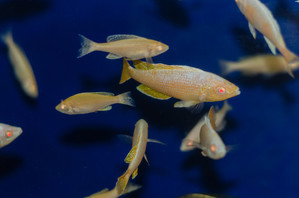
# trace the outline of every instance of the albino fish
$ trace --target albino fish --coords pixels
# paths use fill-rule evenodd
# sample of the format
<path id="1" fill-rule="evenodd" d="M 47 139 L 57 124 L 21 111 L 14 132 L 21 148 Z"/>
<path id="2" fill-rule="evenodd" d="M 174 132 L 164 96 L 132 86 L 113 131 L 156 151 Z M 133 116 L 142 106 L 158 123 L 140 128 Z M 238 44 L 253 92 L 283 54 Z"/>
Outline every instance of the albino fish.
<path id="1" fill-rule="evenodd" d="M 151 62 L 151 58 L 165 52 L 169 49 L 168 45 L 162 43 L 157 41 L 137 36 L 133 35 L 124 35 L 126 34 L 112 35 L 107 37 L 107 43 L 98 43 L 94 42 L 87 38 L 79 34 L 82 40 L 81 44 L 82 46 L 80 50 L 79 49 L 79 54 L 78 58 L 79 58 L 94 51 L 103 51 L 109 53 L 106 58 L 111 59 L 116 59 L 124 57 L 132 60 L 136 60 L 146 58 L 148 62 Z"/>
<path id="2" fill-rule="evenodd" d="M 216 118 L 215 113 L 213 105 L 210 109 L 209 114 L 208 116 L 205 116 L 205 122 L 201 129 L 200 134 L 199 132 L 200 139 L 199 143 L 196 144 L 198 148 L 202 150 L 202 155 L 208 157 L 212 159 L 220 159 L 224 157 L 226 155 L 227 151 L 226 147 L 223 142 L 219 135 L 216 131 L 216 126 L 215 122 Z"/>
<path id="3" fill-rule="evenodd" d="M 243 75 L 250 76 L 261 74 L 270 76 L 281 73 L 285 73 L 286 72 L 285 68 L 286 68 L 288 64 L 283 56 L 277 55 L 276 56 L 271 54 L 265 54 L 261 55 L 257 55 L 244 58 L 236 62 L 230 61 L 220 61 L 221 66 L 222 66 L 224 74 L 228 74 L 235 71 L 240 71 Z M 290 65 L 291 69 L 294 70 L 298 68 L 299 64 L 294 64 Z"/>
<path id="4" fill-rule="evenodd" d="M 142 160 L 145 156 L 145 152 L 147 144 L 148 138 L 148 125 L 146 121 L 142 119 L 140 119 L 135 125 L 134 133 L 133 135 L 132 148 L 125 158 L 125 162 L 130 164 L 129 165 L 126 171 L 123 175 L 119 177 L 116 186 L 117 190 L 119 194 L 122 194 L 125 189 L 130 178 L 131 175 L 133 180 L 138 174 L 138 167 Z"/>
<path id="5" fill-rule="evenodd" d="M 271 11 L 262 3 L 258 0 L 235 0 L 240 10 L 245 16 L 249 23 L 249 27 L 250 31 L 254 38 L 256 38 L 256 33 L 255 29 L 256 29 L 263 34 L 264 38 L 270 49 L 273 54 L 276 55 L 276 47 L 286 60 L 288 64 L 286 68 L 289 74 L 294 78 L 291 68 L 292 64 L 298 64 L 298 57 L 286 47 L 286 45 L 281 33 L 279 26 L 277 22 L 272 15 Z"/>
<path id="6" fill-rule="evenodd" d="M 127 184 L 126 188 L 122 194 L 120 194 L 117 192 L 117 188 L 116 187 L 109 191 L 109 189 L 108 188 L 104 189 L 101 191 L 93 194 L 85 198 L 116 198 L 120 197 L 120 196 L 134 191 L 139 189 L 140 187 L 141 189 L 141 186 L 130 183 L 128 183 L 128 186 Z"/>
<path id="7" fill-rule="evenodd" d="M 117 104 L 115 103 L 123 104 L 131 106 L 134 106 L 134 102 L 133 100 L 130 96 L 130 92 L 127 92 L 116 96 L 115 97 L 113 93 L 103 92 L 87 92 L 83 93 L 80 93 L 72 96 L 63 101 L 59 104 L 56 106 L 56 110 L 62 113 L 73 115 L 74 114 L 85 114 L 98 111 L 107 111 L 112 109 L 112 104 Z"/>
<path id="8" fill-rule="evenodd" d="M 187 135 L 182 141 L 180 148 L 181 151 L 190 151 L 196 148 L 196 144 L 199 143 L 200 143 L 200 138 L 199 134 L 203 125 L 205 124 L 205 116 L 202 117 L 198 122 Z M 224 129 L 226 123 L 225 122 L 225 117 L 228 111 L 232 110 L 232 107 L 227 103 L 229 102 L 225 101 L 221 109 L 217 111 L 215 117 L 216 115 L 215 122 L 216 128 L 218 132 Z"/>
<path id="9" fill-rule="evenodd" d="M 16 77 L 20 83 L 23 90 L 29 97 L 33 98 L 37 98 L 38 96 L 38 90 L 37 85 L 33 71 L 29 61 L 26 56 L 25 54 L 19 46 L 15 43 L 13 39 L 12 34 L 9 30 L 8 32 L 2 35 L 1 36 L 2 41 L 7 45 L 8 51 L 8 56 L 12 66 L 13 66 L 14 72 Z"/>
<path id="10" fill-rule="evenodd" d="M 192 193 L 193 194 L 189 194 L 179 197 L 182 198 L 233 198 L 233 197 L 225 195 L 219 194 L 206 194 Z"/>
<path id="11" fill-rule="evenodd" d="M 124 58 L 123 72 L 121 77 L 120 84 L 132 78 L 141 83 L 137 88 L 142 93 L 154 98 L 164 100 L 173 97 L 182 100 L 175 103 L 173 107 L 190 107 L 203 102 L 212 102 L 225 100 L 240 94 L 239 88 L 232 83 L 215 74 L 192 67 L 175 65 L 157 64 L 151 64 L 140 61 L 132 61 L 136 69 L 132 68 Z"/>
<path id="12" fill-rule="evenodd" d="M 17 138 L 22 133 L 22 129 L 19 127 L 17 127 L 1 123 L 0 124 L 0 148 L 1 148 L 9 144 Z"/>

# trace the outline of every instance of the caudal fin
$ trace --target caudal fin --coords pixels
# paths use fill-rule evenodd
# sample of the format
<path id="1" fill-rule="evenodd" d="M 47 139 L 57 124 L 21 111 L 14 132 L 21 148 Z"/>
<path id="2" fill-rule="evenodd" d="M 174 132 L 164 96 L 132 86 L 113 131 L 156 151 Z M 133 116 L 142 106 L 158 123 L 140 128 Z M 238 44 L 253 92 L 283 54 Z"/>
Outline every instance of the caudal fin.
<path id="1" fill-rule="evenodd" d="M 135 102 L 134 101 L 131 97 L 130 94 L 131 96 L 131 92 L 126 92 L 122 94 L 121 94 L 117 97 L 119 97 L 119 101 L 121 104 L 130 105 L 128 106 L 133 106 L 133 107 L 135 106 Z"/>
<path id="2" fill-rule="evenodd" d="M 95 47 L 96 43 L 91 40 L 80 34 L 77 35 L 81 38 L 81 48 L 79 49 L 79 53 L 77 57 L 78 58 L 79 58 L 94 51 L 95 51 Z"/>
<path id="3" fill-rule="evenodd" d="M 117 182 L 116 184 L 116 188 L 119 195 L 122 194 L 126 193 L 125 192 L 125 188 L 126 189 L 130 176 L 131 175 L 127 174 L 127 172 L 125 173 L 121 176 L 119 177 Z"/>
<path id="4" fill-rule="evenodd" d="M 281 50 L 281 52 L 288 64 L 287 63 L 286 70 L 291 77 L 294 78 L 295 78 L 293 73 L 293 69 L 297 67 L 298 67 L 299 61 L 299 57 L 295 54 L 286 48 L 283 50 Z"/>
<path id="5" fill-rule="evenodd" d="M 120 82 L 118 83 L 121 84 L 125 82 L 131 78 L 129 74 L 129 68 L 130 66 L 128 62 L 124 57 L 123 60 L 123 68 Z"/>
<path id="6" fill-rule="evenodd" d="M 219 62 L 221 67 L 222 73 L 221 71 L 222 75 L 226 75 L 234 71 L 235 71 L 234 65 L 236 63 L 231 61 L 226 61 L 222 60 Z"/>
<path id="7" fill-rule="evenodd" d="M 137 185 L 129 182 L 127 185 L 127 186 L 123 192 L 122 194 L 126 194 L 137 190 L 141 188 L 142 186 L 141 185 Z"/>

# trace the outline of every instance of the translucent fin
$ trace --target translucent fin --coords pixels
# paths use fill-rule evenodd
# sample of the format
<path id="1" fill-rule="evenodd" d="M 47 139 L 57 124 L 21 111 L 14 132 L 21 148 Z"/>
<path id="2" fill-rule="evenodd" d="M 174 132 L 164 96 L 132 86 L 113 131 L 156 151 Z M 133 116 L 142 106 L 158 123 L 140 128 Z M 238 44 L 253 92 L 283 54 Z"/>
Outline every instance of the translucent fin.
<path id="1" fill-rule="evenodd" d="M 96 43 L 80 34 L 78 34 L 81 39 L 81 48 L 79 49 L 79 53 L 77 57 L 78 58 L 79 58 L 94 51 L 95 51 L 95 47 L 93 47 L 97 44 Z"/>
<path id="2" fill-rule="evenodd" d="M 276 48 L 274 44 L 266 37 L 264 35 L 264 38 L 266 42 L 272 53 L 272 54 L 276 55 Z"/>
<path id="3" fill-rule="evenodd" d="M 106 188 L 102 190 L 87 197 L 84 198 L 89 198 L 96 197 L 98 195 L 108 192 L 109 190 L 110 189 Z"/>
<path id="4" fill-rule="evenodd" d="M 146 57 L 146 62 L 152 64 L 153 62 L 152 57 Z"/>
<path id="5" fill-rule="evenodd" d="M 127 155 L 124 161 L 127 163 L 130 163 L 135 157 L 137 149 L 137 143 L 130 151 Z"/>
<path id="6" fill-rule="evenodd" d="M 123 60 L 123 68 L 120 82 L 118 83 L 121 84 L 125 82 L 131 78 L 129 74 L 128 68 L 130 67 L 129 63 L 128 62 L 124 57 Z"/>
<path id="7" fill-rule="evenodd" d="M 166 145 L 166 144 L 160 141 L 152 139 L 148 139 L 147 142 L 150 143 L 156 143 L 164 145 Z"/>
<path id="8" fill-rule="evenodd" d="M 201 112 L 204 106 L 204 103 L 198 103 L 194 105 L 189 107 L 185 107 L 192 113 L 197 114 Z"/>
<path id="9" fill-rule="evenodd" d="M 144 158 L 148 165 L 149 166 L 150 166 L 149 162 L 147 158 L 146 154 L 144 154 Z"/>
<path id="10" fill-rule="evenodd" d="M 134 35 L 119 34 L 117 34 L 119 35 L 111 35 L 107 37 L 107 42 L 117 41 L 120 40 L 131 39 L 144 38 L 142 37 L 141 37 Z"/>
<path id="11" fill-rule="evenodd" d="M 252 35 L 255 40 L 256 38 L 256 31 L 254 27 L 251 23 L 248 23 L 249 28 Z"/>
<path id="12" fill-rule="evenodd" d="M 234 68 L 235 62 L 231 61 L 224 61 L 222 60 L 219 62 L 221 67 L 222 72 L 220 72 L 224 75 L 226 75 L 234 71 L 236 71 L 235 66 Z"/>
<path id="13" fill-rule="evenodd" d="M 136 168 L 132 175 L 132 179 L 134 179 L 138 174 L 138 168 Z"/>
<path id="14" fill-rule="evenodd" d="M 216 131 L 216 123 L 215 125 L 216 121 L 216 116 L 214 106 L 211 106 L 210 111 L 209 109 L 208 117 L 209 117 L 212 128 Z"/>
<path id="15" fill-rule="evenodd" d="M 112 109 L 112 106 L 107 106 L 101 109 L 98 109 L 98 111 L 108 111 Z"/>
<path id="16" fill-rule="evenodd" d="M 118 59 L 123 57 L 115 54 L 110 53 L 105 57 L 108 59 Z"/>
<path id="17" fill-rule="evenodd" d="M 141 188 L 141 186 L 139 185 L 133 184 L 129 182 L 126 187 L 122 194 L 126 194 L 132 192 Z"/>
<path id="18" fill-rule="evenodd" d="M 133 140 L 132 136 L 122 134 L 118 134 L 117 137 L 124 142 L 130 144 L 132 143 L 132 138 Z"/>
<path id="19" fill-rule="evenodd" d="M 179 101 L 174 104 L 174 107 L 177 108 L 190 107 L 195 105 L 199 103 L 198 101 L 185 101 L 181 100 L 183 101 Z"/>
<path id="20" fill-rule="evenodd" d="M 159 92 L 152 89 L 142 84 L 138 86 L 137 89 L 139 91 L 144 94 L 153 98 L 162 100 L 166 100 L 170 98 L 171 98 L 171 97 Z"/>
<path id="21" fill-rule="evenodd" d="M 125 92 L 125 93 L 118 95 L 119 99 L 119 101 L 121 104 L 130 105 L 128 106 L 133 106 L 133 107 L 135 106 L 135 102 L 134 101 L 131 97 L 130 94 L 131 96 L 131 92 Z"/>
<path id="22" fill-rule="evenodd" d="M 125 194 L 125 192 L 124 192 L 128 183 L 129 178 L 127 172 L 125 173 L 121 176 L 119 177 L 117 182 L 116 184 L 116 188 L 119 195 L 121 194 Z"/>

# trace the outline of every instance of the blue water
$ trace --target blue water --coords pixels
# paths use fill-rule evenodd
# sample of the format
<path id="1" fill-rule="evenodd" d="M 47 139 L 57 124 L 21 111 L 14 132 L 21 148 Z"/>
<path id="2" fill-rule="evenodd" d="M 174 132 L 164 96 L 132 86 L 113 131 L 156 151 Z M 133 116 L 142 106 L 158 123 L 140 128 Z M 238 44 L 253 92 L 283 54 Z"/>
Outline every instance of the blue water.
<path id="1" fill-rule="evenodd" d="M 150 198 L 171 198 L 190 193 L 220 193 L 237 197 L 298 197 L 299 177 L 299 134 L 298 127 L 299 93 L 298 72 L 295 72 L 296 79 L 291 79 L 287 74 L 271 78 L 255 77 L 251 78 L 243 77 L 237 73 L 225 77 L 240 87 L 242 94 L 228 101 L 233 107 L 227 118 L 227 128 L 220 134 L 227 145 L 233 145 L 234 149 L 223 159 L 215 161 L 204 157 L 197 151 L 182 153 L 179 148 L 182 139 L 213 103 L 206 103 L 201 114 L 195 114 L 185 109 L 174 109 L 173 104 L 178 100 L 159 101 L 146 96 L 136 90 L 137 81 L 131 80 L 122 85 L 118 84 L 122 68 L 122 60 L 107 60 L 104 52 L 94 52 L 80 59 L 76 58 L 80 44 L 79 33 L 99 42 L 105 42 L 107 36 L 114 34 L 133 34 L 161 41 L 169 45 L 170 49 L 166 53 L 153 58 L 154 62 L 194 66 L 221 75 L 221 70 L 218 60 L 234 60 L 253 54 L 270 52 L 260 33 L 255 41 L 250 34 L 245 17 L 241 14 L 234 1 L 164 0 L 99 0 L 74 0 L 70 1 L 54 0 L 13 0 L 0 2 L 0 22 L 3 32 L 7 27 L 12 26 L 15 41 L 23 48 L 31 62 L 38 84 L 40 94 L 35 102 L 25 96 L 15 78 L 5 52 L 5 46 L 1 44 L 0 65 L 1 110 L 0 122 L 22 127 L 24 133 L 12 143 L 0 150 L 0 198 L 42 198 L 64 197 L 71 198 L 88 196 L 105 188 L 113 189 L 118 178 L 128 166 L 123 161 L 131 146 L 118 139 L 117 134 L 133 134 L 134 125 L 141 117 L 149 123 L 149 137 L 165 142 L 167 146 L 149 143 L 146 151 L 150 166 L 143 160 L 134 183 L 142 185 L 142 189 L 123 197 Z M 136 108 L 120 105 L 114 105 L 111 111 L 71 116 L 57 112 L 54 107 L 62 100 L 74 94 L 87 91 L 104 91 L 119 94 L 130 90 L 136 103 Z M 273 13 L 279 24 L 287 45 L 293 51 L 299 55 L 299 4 L 291 0 L 263 1 Z"/>

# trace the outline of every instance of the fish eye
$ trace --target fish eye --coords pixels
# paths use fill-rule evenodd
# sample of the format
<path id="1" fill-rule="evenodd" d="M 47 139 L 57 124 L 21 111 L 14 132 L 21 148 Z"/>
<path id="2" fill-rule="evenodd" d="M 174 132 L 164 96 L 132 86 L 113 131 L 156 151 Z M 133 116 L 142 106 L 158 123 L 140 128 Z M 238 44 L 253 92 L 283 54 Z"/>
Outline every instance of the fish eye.
<path id="1" fill-rule="evenodd" d="M 62 108 L 64 110 L 66 107 L 66 105 L 62 104 L 61 106 L 61 110 Z"/>
<path id="2" fill-rule="evenodd" d="M 210 148 L 210 149 L 212 152 L 216 152 L 217 147 L 216 146 L 215 144 L 212 144 Z"/>
<path id="3" fill-rule="evenodd" d="M 162 51 L 162 46 L 158 46 L 157 49 L 158 51 Z"/>
<path id="4" fill-rule="evenodd" d="M 11 137 L 13 135 L 12 131 L 8 130 L 8 132 L 7 130 L 5 134 L 7 138 Z"/>
<path id="5" fill-rule="evenodd" d="M 222 95 L 223 94 L 225 94 L 226 90 L 225 88 L 221 87 L 217 89 L 218 93 Z"/>
<path id="6" fill-rule="evenodd" d="M 187 144 L 187 146 L 192 146 L 193 144 L 192 140 L 191 142 L 190 140 Z"/>

